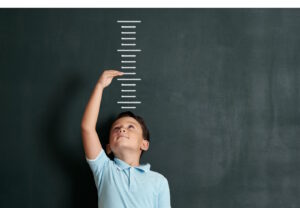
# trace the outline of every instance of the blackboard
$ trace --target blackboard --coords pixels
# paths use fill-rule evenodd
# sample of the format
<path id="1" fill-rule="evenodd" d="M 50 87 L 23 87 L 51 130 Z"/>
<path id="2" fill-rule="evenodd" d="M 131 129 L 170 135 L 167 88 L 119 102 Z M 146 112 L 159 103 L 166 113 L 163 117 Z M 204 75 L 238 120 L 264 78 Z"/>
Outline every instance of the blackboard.
<path id="1" fill-rule="evenodd" d="M 152 170 L 162 173 L 169 181 L 172 207 L 207 208 L 282 208 L 300 208 L 300 142 L 300 93 L 299 88 L 300 72 L 300 13 L 299 9 L 147 9 L 143 8 L 129 9 L 50 9 L 0 9 L 1 117 L 1 175 L 0 207 L 64 207 L 97 207 L 97 195 L 92 174 L 85 160 L 80 133 L 80 124 L 86 103 L 101 73 L 106 69 L 121 69 L 121 57 L 117 50 L 121 44 L 120 24 L 115 21 L 122 19 L 136 19 L 141 20 L 136 29 L 136 46 L 142 50 L 136 57 L 136 76 L 142 79 L 136 85 L 136 95 L 141 102 L 132 111 L 145 119 L 151 134 L 150 150 L 142 156 L 142 162 L 150 162 Z M 121 95 L 120 81 L 114 80 L 104 92 L 97 127 L 101 140 L 105 140 L 110 122 L 122 110 L 119 101 Z"/>

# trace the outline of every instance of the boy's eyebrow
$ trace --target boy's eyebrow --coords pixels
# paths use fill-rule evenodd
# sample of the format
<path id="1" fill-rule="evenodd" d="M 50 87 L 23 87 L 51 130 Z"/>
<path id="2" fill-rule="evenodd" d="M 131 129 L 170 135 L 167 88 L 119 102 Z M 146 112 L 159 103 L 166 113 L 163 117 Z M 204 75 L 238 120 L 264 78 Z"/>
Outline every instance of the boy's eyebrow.
<path id="1" fill-rule="evenodd" d="M 136 125 L 138 124 L 135 123 L 130 121 L 127 123 L 130 123 Z M 117 125 L 119 125 L 119 123 L 117 123 L 112 126 L 115 127 Z"/>

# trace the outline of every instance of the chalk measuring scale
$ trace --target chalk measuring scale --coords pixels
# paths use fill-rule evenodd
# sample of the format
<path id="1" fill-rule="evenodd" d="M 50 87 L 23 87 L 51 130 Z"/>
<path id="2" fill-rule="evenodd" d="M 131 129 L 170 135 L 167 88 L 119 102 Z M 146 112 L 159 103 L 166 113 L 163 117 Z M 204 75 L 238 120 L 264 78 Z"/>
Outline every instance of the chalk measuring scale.
<path id="1" fill-rule="evenodd" d="M 141 49 L 136 48 L 136 24 L 140 24 L 142 20 L 117 20 L 117 23 L 121 24 L 121 48 L 116 50 L 121 53 L 121 69 L 124 74 L 121 78 L 117 78 L 118 81 L 121 81 L 121 100 L 116 102 L 121 105 L 121 109 L 136 109 L 136 104 L 141 104 L 141 101 L 136 100 L 136 90 L 135 88 L 137 84 L 134 82 L 142 80 L 136 77 L 136 60 L 135 60 L 137 53 L 141 52 Z"/>

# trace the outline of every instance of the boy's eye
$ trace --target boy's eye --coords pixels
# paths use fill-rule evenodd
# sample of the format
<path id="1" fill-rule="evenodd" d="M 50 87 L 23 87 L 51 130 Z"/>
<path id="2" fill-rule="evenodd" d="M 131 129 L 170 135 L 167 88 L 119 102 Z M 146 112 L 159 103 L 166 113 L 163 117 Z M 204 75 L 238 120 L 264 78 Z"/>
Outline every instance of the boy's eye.
<path id="1" fill-rule="evenodd" d="M 128 128 L 136 128 L 132 125 L 129 125 Z M 114 127 L 114 130 L 116 130 L 120 129 L 120 127 Z"/>

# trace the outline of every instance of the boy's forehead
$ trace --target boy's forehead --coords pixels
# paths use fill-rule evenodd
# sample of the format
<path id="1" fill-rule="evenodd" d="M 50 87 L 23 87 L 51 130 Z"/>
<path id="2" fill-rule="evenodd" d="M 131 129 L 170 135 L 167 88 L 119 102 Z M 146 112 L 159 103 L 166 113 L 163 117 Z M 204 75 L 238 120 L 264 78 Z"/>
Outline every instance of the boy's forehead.
<path id="1" fill-rule="evenodd" d="M 129 117 L 125 116 L 127 117 L 122 117 L 116 120 L 113 124 L 113 126 L 121 123 L 132 123 L 138 125 L 140 124 L 134 119 L 135 118 Z"/>

